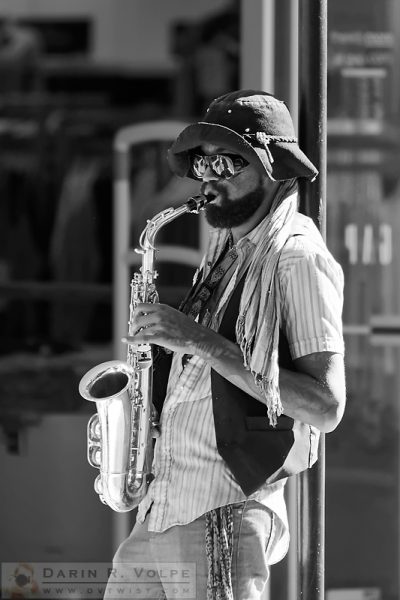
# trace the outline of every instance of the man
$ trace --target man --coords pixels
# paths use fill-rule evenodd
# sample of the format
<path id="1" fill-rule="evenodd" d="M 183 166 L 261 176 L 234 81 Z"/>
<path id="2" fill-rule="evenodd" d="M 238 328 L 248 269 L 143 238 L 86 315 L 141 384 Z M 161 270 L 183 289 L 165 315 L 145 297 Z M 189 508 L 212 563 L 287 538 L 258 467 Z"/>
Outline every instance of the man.
<path id="1" fill-rule="evenodd" d="M 251 600 L 260 598 L 269 574 L 269 565 L 283 558 L 288 548 L 288 526 L 283 492 L 287 477 L 310 466 L 315 462 L 319 431 L 330 432 L 339 424 L 345 406 L 345 390 L 341 320 L 343 275 L 312 222 L 297 212 L 296 182 L 299 177 L 316 178 L 317 170 L 299 148 L 286 104 L 263 92 L 242 89 L 213 100 L 203 121 L 186 127 L 169 150 L 169 164 L 176 174 L 202 180 L 202 192 L 210 201 L 206 207 L 206 217 L 212 228 L 209 247 L 192 289 L 179 311 L 163 304 L 142 304 L 134 311 L 132 343 L 150 342 L 173 352 L 165 399 L 161 398 L 160 434 L 155 444 L 154 478 L 139 508 L 137 522 L 130 536 L 120 547 L 113 561 L 120 581 L 130 582 L 136 562 L 156 564 L 153 597 L 176 597 L 172 580 L 165 581 L 164 564 L 185 565 L 196 582 L 191 598 Z"/>

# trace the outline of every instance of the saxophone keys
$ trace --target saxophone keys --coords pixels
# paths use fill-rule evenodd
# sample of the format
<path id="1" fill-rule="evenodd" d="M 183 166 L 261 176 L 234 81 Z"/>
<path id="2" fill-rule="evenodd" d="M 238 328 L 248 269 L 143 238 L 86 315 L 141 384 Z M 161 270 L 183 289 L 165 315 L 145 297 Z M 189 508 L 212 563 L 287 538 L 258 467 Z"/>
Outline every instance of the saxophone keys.
<path id="1" fill-rule="evenodd" d="M 96 478 L 94 483 L 94 487 L 95 491 L 99 496 L 101 501 L 103 504 L 107 504 L 107 503 L 103 495 L 103 485 L 101 475 L 99 474 Z"/>
<path id="2" fill-rule="evenodd" d="M 100 468 L 101 464 L 101 447 L 99 446 L 94 446 L 94 445 L 89 447 L 88 452 L 88 461 L 90 465 L 96 468 Z"/>
<path id="3" fill-rule="evenodd" d="M 87 430 L 87 439 L 88 443 L 87 454 L 88 461 L 90 465 L 96 468 L 100 468 L 101 464 L 101 427 L 99 417 L 96 412 L 90 419 L 88 423 Z"/>
<path id="4" fill-rule="evenodd" d="M 97 413 L 95 413 L 90 419 L 88 425 L 88 439 L 92 442 L 97 442 L 101 441 L 101 427 L 99 417 Z"/>
<path id="5" fill-rule="evenodd" d="M 144 370 L 151 367 L 153 362 L 151 352 L 151 348 L 152 347 L 148 346 L 148 349 L 144 349 L 138 353 L 137 362 L 138 367 L 140 370 Z"/>

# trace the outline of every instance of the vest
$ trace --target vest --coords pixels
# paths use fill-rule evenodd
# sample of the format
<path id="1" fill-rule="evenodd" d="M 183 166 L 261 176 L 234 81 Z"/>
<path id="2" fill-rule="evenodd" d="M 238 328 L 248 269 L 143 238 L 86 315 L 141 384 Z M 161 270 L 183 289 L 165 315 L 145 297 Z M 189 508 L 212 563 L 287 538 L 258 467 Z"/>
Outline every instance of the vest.
<path id="1" fill-rule="evenodd" d="M 213 412 L 217 445 L 217 449 L 246 496 L 251 495 L 266 483 L 271 483 L 298 473 L 312 466 L 317 458 L 319 431 L 314 427 L 303 423 L 283 414 L 279 418 L 275 428 L 269 424 L 266 405 L 249 395 L 211 369 L 211 385 Z M 157 410 L 161 411 L 166 392 L 172 355 L 160 350 L 154 364 L 153 402 Z M 245 278 L 244 276 L 235 289 L 229 301 L 219 328 L 219 334 L 236 343 L 235 326 L 239 311 L 240 300 Z M 279 366 L 287 369 L 295 370 L 286 338 L 281 330 L 279 344 Z"/>
<path id="2" fill-rule="evenodd" d="M 269 424 L 266 405 L 242 391 L 212 369 L 211 374 L 211 384 L 214 420 L 218 452 L 225 461 L 246 496 L 250 495 L 266 483 L 272 483 L 278 480 L 300 472 L 310 467 L 316 461 L 319 433 L 315 428 L 283 414 L 278 417 L 277 425 L 273 427 Z M 235 343 L 235 325 L 239 310 L 240 298 L 244 282 L 243 278 L 231 297 L 218 332 Z M 279 366 L 291 370 L 295 370 L 286 338 L 281 330 L 279 342 Z"/>

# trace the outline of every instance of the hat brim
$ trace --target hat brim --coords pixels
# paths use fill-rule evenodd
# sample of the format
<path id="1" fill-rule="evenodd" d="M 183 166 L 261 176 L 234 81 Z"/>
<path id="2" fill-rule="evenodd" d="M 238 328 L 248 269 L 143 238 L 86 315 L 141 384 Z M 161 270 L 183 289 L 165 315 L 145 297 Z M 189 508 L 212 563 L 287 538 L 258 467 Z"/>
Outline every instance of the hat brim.
<path id="1" fill-rule="evenodd" d="M 237 132 L 222 125 L 204 122 L 199 122 L 187 126 L 181 133 L 168 151 L 168 162 L 173 172 L 182 177 L 186 176 L 194 178 L 191 172 L 190 151 L 205 143 L 210 143 L 238 153 L 255 166 L 261 173 L 266 174 L 273 180 L 277 181 L 301 177 L 314 180 L 318 173 L 317 169 L 295 142 L 272 141 L 268 146 L 268 151 L 263 147 L 254 146 Z"/>

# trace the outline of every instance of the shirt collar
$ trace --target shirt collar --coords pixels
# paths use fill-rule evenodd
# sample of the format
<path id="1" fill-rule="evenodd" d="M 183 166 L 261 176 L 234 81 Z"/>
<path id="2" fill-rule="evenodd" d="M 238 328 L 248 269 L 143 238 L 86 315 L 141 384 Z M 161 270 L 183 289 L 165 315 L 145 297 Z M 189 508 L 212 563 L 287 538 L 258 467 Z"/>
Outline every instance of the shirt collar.
<path id="1" fill-rule="evenodd" d="M 267 221 L 270 217 L 270 214 L 268 214 L 260 221 L 261 222 L 257 225 L 250 231 L 241 238 L 240 238 L 236 244 L 236 247 L 239 249 L 246 245 L 256 246 L 262 240 L 263 236 L 263 230 L 265 225 Z"/>
<path id="2" fill-rule="evenodd" d="M 246 244 L 246 245 L 250 244 L 253 246 L 257 246 L 264 238 L 264 230 L 267 223 L 271 217 L 271 213 L 268 213 L 254 228 L 241 238 L 240 238 L 236 244 L 236 247 L 239 249 Z"/>

